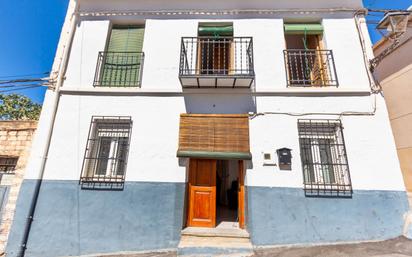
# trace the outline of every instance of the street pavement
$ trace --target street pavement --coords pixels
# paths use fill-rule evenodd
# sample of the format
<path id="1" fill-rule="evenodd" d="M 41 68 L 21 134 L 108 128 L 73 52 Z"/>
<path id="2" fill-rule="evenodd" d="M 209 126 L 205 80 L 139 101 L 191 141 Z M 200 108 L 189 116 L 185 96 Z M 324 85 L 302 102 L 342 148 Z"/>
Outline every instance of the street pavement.
<path id="1" fill-rule="evenodd" d="M 399 237 L 394 239 L 384 241 L 364 243 L 347 244 L 300 247 L 286 247 L 264 248 L 255 248 L 253 257 L 403 257 L 412 256 L 412 241 L 404 237 Z M 136 254 L 114 255 L 106 255 L 103 257 L 175 257 L 178 255 L 174 250 L 169 252 L 148 253 Z M 225 257 L 222 254 L 218 256 Z M 201 257 L 207 257 L 205 256 L 198 256 Z"/>

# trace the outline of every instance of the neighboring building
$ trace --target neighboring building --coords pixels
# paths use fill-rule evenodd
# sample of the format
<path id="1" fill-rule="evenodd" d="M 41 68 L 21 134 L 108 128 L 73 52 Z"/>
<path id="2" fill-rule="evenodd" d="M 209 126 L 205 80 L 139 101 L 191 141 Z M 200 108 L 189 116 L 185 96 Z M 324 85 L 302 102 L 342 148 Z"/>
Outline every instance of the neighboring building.
<path id="1" fill-rule="evenodd" d="M 37 126 L 37 121 L 0 121 L 0 216 L 0 251 L 4 252 L 7 240 L 13 220 L 18 195 L 21 183 L 22 183 L 26 165 L 29 155 L 32 138 Z"/>
<path id="2" fill-rule="evenodd" d="M 81 0 L 71 1 L 54 63 L 55 87 L 47 91 L 31 157 L 17 204 L 18 208 L 7 248 L 7 256 L 21 256 L 22 245 L 27 247 L 25 256 L 72 256 L 180 248 L 179 254 L 193 254 L 217 249 L 197 247 L 184 239 L 194 235 L 220 236 L 221 227 L 227 228 L 248 244 L 256 247 L 281 244 L 301 244 L 388 239 L 402 235 L 405 214 L 408 210 L 407 199 L 384 99 L 374 92 L 367 61 L 372 51 L 360 0 L 277 0 L 173 1 L 169 0 L 135 1 Z M 34 214 L 34 221 L 27 223 L 27 218 Z M 201 231 L 197 227 L 210 227 Z"/>
<path id="3" fill-rule="evenodd" d="M 411 84 L 412 78 L 412 14 L 409 19 L 409 25 L 407 30 L 400 40 L 400 44 L 389 54 L 385 56 L 375 70 L 376 75 L 383 89 L 386 103 L 388 108 L 389 116 L 394 136 L 400 163 L 406 187 L 409 193 L 412 193 L 412 99 L 412 88 Z M 377 56 L 392 45 L 394 41 L 387 38 L 384 38 L 378 42 L 373 47 L 375 55 Z"/>

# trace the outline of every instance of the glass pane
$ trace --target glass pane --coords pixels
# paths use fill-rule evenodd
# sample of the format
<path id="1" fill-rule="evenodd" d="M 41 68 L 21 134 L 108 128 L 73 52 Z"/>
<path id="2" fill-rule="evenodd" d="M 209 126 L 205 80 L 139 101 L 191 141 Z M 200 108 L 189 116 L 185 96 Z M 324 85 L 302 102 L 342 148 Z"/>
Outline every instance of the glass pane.
<path id="1" fill-rule="evenodd" d="M 321 139 L 319 141 L 319 153 L 320 157 L 322 174 L 324 183 L 331 184 L 331 183 L 335 183 L 335 178 L 333 168 L 333 161 L 331 151 L 331 140 Z"/>
<path id="2" fill-rule="evenodd" d="M 305 183 L 314 183 L 316 182 L 314 172 L 313 160 L 312 155 L 311 144 L 311 140 L 306 138 L 304 139 L 300 139 L 302 160 L 303 161 L 304 179 Z"/>
<path id="3" fill-rule="evenodd" d="M 95 173 L 97 175 L 106 175 L 108 162 L 109 158 L 111 142 L 112 142 L 112 139 L 108 137 L 102 137 L 104 138 L 100 138 L 99 150 L 97 158 L 98 160 L 97 167 Z"/>
<path id="4" fill-rule="evenodd" d="M 115 175 L 122 176 L 124 175 L 124 171 L 127 154 L 128 146 L 128 138 L 126 137 L 120 137 L 119 140 L 116 159 L 117 157 L 117 163 L 116 168 Z"/>

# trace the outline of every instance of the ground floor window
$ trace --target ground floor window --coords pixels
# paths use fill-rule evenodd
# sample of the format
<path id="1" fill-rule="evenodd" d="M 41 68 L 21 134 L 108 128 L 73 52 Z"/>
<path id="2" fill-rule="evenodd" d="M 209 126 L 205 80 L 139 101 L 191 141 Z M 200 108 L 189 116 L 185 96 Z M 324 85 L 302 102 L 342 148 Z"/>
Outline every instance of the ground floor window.
<path id="1" fill-rule="evenodd" d="M 93 116 L 91 121 L 82 170 L 82 173 L 80 181 L 83 187 L 89 187 L 96 188 L 109 186 L 111 188 L 123 188 L 123 184 L 125 179 L 125 173 L 130 140 L 132 122 L 130 117 L 111 117 Z"/>
<path id="2" fill-rule="evenodd" d="M 1 157 L 0 158 L 0 173 L 6 173 L 11 174 L 15 172 L 16 167 L 18 159 L 18 157 L 3 156 Z"/>
<path id="3" fill-rule="evenodd" d="M 345 146 L 343 134 L 342 130 L 343 128 L 340 120 L 298 120 L 298 125 L 300 150 L 303 172 L 304 186 L 305 192 L 307 196 L 351 196 L 352 190 L 350 175 Z"/>

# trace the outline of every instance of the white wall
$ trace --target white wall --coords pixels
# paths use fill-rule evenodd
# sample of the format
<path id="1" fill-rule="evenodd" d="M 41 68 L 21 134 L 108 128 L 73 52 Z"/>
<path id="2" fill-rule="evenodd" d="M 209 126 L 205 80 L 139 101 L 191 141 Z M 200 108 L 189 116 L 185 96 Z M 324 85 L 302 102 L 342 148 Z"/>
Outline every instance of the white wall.
<path id="1" fill-rule="evenodd" d="M 80 11 L 110 11 L 117 10 L 121 11 L 140 10 L 188 10 L 192 9 L 199 10 L 213 10 L 220 11 L 225 10 L 260 9 L 284 9 L 288 8 L 293 9 L 304 9 L 327 8 L 351 8 L 355 9 L 362 8 L 362 0 L 309 0 L 311 1 L 303 0 L 278 0 L 274 1 L 268 0 L 256 0 L 252 1 L 246 0 L 227 0 L 223 1 L 219 0 L 211 0 L 207 1 L 195 0 L 176 0 L 172 1 L 168 0 L 119 0 L 115 1 L 109 0 L 80 0 Z"/>
<path id="2" fill-rule="evenodd" d="M 172 89 L 177 91 L 181 91 L 180 83 L 178 79 L 181 42 L 181 37 L 186 36 L 197 36 L 197 27 L 194 21 L 188 20 L 147 20 L 146 23 L 143 48 L 145 55 L 143 75 L 142 85 L 142 89 L 168 89 Z"/>
<path id="3" fill-rule="evenodd" d="M 61 99 L 44 179 L 63 180 L 79 180 L 91 117 L 95 115 L 131 116 L 133 121 L 132 135 L 126 175 L 126 181 L 182 182 L 186 181 L 186 168 L 179 165 L 176 153 L 178 146 L 179 114 L 187 111 L 187 98 L 179 96 L 172 97 L 126 96 L 85 96 L 63 95 Z M 376 116 L 355 116 L 342 118 L 346 147 L 353 187 L 357 189 L 404 190 L 404 186 L 383 100 L 379 96 Z M 247 170 L 247 185 L 252 186 L 285 187 L 294 187 L 301 188 L 303 183 L 298 137 L 297 118 L 327 118 L 336 119 L 336 116 L 316 115 L 301 117 L 294 117 L 282 115 L 263 115 L 250 120 L 250 140 L 253 159 Z M 290 112 L 298 112 L 302 110 L 309 112 L 341 112 L 345 110 L 372 111 L 372 97 L 296 97 L 289 99 L 282 97 L 256 97 L 257 112 L 282 110 Z M 277 148 L 287 147 L 292 149 L 293 158 L 291 171 L 279 171 L 277 167 L 263 165 L 263 152 L 270 151 L 274 154 Z M 207 106 L 215 104 L 213 95 L 203 95 L 205 112 L 210 112 Z M 240 96 L 225 95 L 228 107 L 233 99 Z M 33 178 L 33 173 L 27 173 L 26 178 Z"/>
<path id="4" fill-rule="evenodd" d="M 288 95 L 286 84 L 283 55 L 284 44 L 283 19 L 241 19 L 233 20 L 235 36 L 253 36 L 256 79 L 256 91 L 263 94 L 253 94 L 247 90 L 222 91 L 213 89 L 197 95 L 196 91 L 182 93 L 178 77 L 181 36 L 196 36 L 197 26 L 201 19 L 147 19 L 143 49 L 145 55 L 142 88 L 127 89 L 138 93 L 120 96 L 94 95 L 100 89 L 92 87 L 98 52 L 104 50 L 110 22 L 101 16 L 99 21 L 82 21 L 76 31 L 63 89 L 80 90 L 89 90 L 88 95 L 78 93 L 62 94 L 60 101 L 44 178 L 59 180 L 79 180 L 92 115 L 111 116 L 132 116 L 133 126 L 126 176 L 126 181 L 185 182 L 187 168 L 175 157 L 178 145 L 179 113 L 223 113 L 276 112 L 311 113 L 371 112 L 373 108 L 373 96 L 324 96 L 329 89 L 316 89 L 324 94 L 306 96 Z M 404 190 L 403 184 L 384 101 L 378 95 L 376 116 L 346 116 L 342 118 L 349 165 L 354 189 Z M 249 186 L 288 187 L 302 188 L 303 181 L 298 141 L 297 117 L 282 115 L 263 115 L 250 120 L 250 140 L 253 159 L 248 166 L 246 182 Z M 324 37 L 328 48 L 334 52 L 340 86 L 337 90 L 368 90 L 369 86 L 357 33 L 353 19 L 336 19 L 324 18 L 323 22 L 325 30 Z M 37 135 L 35 140 L 26 178 L 37 178 L 46 129 L 53 93 L 48 92 Z M 292 148 L 293 162 L 291 171 L 280 171 L 275 167 L 264 167 L 262 153 L 268 150 L 275 152 L 280 147 Z M 310 115 L 303 118 L 338 118 L 330 115 Z M 284 96 L 274 96 L 269 93 L 284 89 Z M 175 92 L 175 94 L 156 94 L 163 92 Z M 313 89 L 298 89 L 305 92 Z M 154 92 L 149 96 L 143 92 Z"/>
<path id="5" fill-rule="evenodd" d="M 182 88 L 178 79 L 181 37 L 188 36 L 197 36 L 198 23 L 204 21 L 221 21 L 234 22 L 234 36 L 253 36 L 256 82 L 256 91 L 273 91 L 286 89 L 286 76 L 283 52 L 285 45 L 283 30 L 283 19 L 244 19 L 232 20 L 166 19 L 147 19 L 143 47 L 145 54 L 142 83 L 141 89 L 135 88 L 134 91 L 170 91 L 181 92 Z M 327 48 L 333 50 L 338 79 L 340 84 L 338 90 L 369 90 L 369 83 L 363 61 L 362 52 L 354 20 L 350 19 L 323 19 L 324 35 Z M 104 50 L 107 39 L 109 24 L 108 20 L 102 21 L 82 21 L 76 32 L 65 81 L 64 87 L 99 90 L 92 87 L 96 68 L 98 52 Z M 305 91 L 313 90 L 307 88 L 300 90 Z M 331 88 L 324 88 L 325 92 Z"/>
<path id="6" fill-rule="evenodd" d="M 327 49 L 331 49 L 333 52 L 340 88 L 369 88 L 369 83 L 368 79 L 361 46 L 358 33 L 356 27 L 355 19 L 323 19 L 324 33 L 324 37 Z"/>
<path id="7" fill-rule="evenodd" d="M 383 99 L 378 95 L 378 107 L 376 116 L 342 116 L 343 131 L 353 188 L 357 190 L 370 190 L 374 189 L 389 190 L 404 190 L 403 182 L 393 140 Z M 283 187 L 302 187 L 303 179 L 298 138 L 297 119 L 336 119 L 338 116 L 322 115 L 312 115 L 301 117 L 293 117 L 282 115 L 266 115 L 257 117 L 250 121 L 250 137 L 253 160 L 253 168 L 248 169 L 247 176 L 247 184 L 254 186 Z M 296 107 L 288 110 L 297 110 L 301 108 L 309 112 L 316 110 L 326 111 L 325 107 L 333 107 L 329 111 L 338 111 L 348 107 L 360 110 L 366 110 L 371 107 L 369 96 L 364 99 L 338 98 L 338 99 L 329 98 L 321 100 L 317 98 L 311 99 L 293 99 Z M 276 149 L 285 147 L 292 149 L 292 171 L 282 171 L 272 166 L 263 166 L 263 152 L 269 151 L 275 155 Z M 271 108 L 274 98 L 259 98 L 260 110 Z M 286 111 L 289 108 L 281 108 Z"/>

